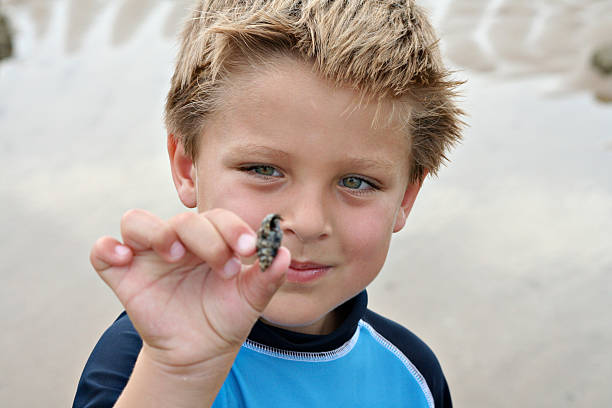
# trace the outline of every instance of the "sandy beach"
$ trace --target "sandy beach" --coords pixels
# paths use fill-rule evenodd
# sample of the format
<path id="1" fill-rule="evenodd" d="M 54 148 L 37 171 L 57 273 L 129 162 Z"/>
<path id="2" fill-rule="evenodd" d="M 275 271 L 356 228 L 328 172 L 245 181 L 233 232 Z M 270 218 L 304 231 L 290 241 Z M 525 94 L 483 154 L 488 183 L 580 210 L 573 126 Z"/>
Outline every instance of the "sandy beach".
<path id="1" fill-rule="evenodd" d="M 612 42 L 612 1 L 462 1 L 424 1 L 442 38 L 442 48 L 458 78 L 468 80 L 462 91 L 468 124 L 464 141 L 451 155 L 451 163 L 425 184 L 404 230 L 395 236 L 385 267 L 369 290 L 369 307 L 409 327 L 432 347 L 443 365 L 456 407 L 612 407 L 612 209 L 612 102 L 612 76 L 602 74 L 590 64 L 594 52 Z M 0 62 L 0 159 L 2 174 L 0 224 L 5 232 L 0 239 L 0 320 L 6 332 L 0 338 L 0 405 L 4 407 L 70 406 L 84 362 L 103 331 L 123 308 L 91 268 L 88 258 L 91 245 L 102 235 L 119 236 L 119 217 L 129 208 L 144 208 L 166 218 L 184 210 L 174 190 L 168 165 L 162 111 L 177 48 L 176 33 L 189 9 L 189 1 L 151 0 L 0 0 L 0 10 L 10 20 L 14 37 L 14 56 Z"/>

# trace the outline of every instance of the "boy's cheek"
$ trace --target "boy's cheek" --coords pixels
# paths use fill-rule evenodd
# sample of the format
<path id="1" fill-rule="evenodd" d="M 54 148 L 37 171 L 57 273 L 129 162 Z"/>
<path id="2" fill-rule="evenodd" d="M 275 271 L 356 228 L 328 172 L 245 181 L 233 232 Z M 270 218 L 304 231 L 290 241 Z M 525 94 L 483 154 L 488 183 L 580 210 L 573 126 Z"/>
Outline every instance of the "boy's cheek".
<path id="1" fill-rule="evenodd" d="M 388 216 L 384 217 L 380 214 L 370 214 L 369 216 L 363 215 L 356 219 L 360 219 L 360 222 L 347 222 L 343 234 L 350 244 L 350 256 L 360 258 L 364 256 L 380 256 L 385 257 L 389 244 L 392 228 L 391 221 Z"/>

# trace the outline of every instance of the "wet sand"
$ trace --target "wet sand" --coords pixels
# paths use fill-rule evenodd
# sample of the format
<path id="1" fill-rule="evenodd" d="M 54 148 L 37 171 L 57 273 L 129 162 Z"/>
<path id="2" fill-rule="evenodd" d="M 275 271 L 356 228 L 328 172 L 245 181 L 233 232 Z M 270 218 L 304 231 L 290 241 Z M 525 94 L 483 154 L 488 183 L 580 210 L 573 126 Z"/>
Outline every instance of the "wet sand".
<path id="1" fill-rule="evenodd" d="M 451 155 L 452 163 L 436 178 L 427 180 L 404 231 L 395 236 L 386 266 L 369 291 L 371 307 L 412 329 L 435 350 L 446 372 L 456 407 L 594 407 L 612 405 L 612 325 L 612 181 L 612 105 L 598 102 L 596 96 L 612 95 L 612 81 L 589 68 L 590 52 L 610 38 L 610 2 L 584 1 L 578 10 L 575 3 L 507 1 L 463 3 L 426 2 L 444 39 L 443 49 L 463 78 L 469 79 L 463 91 L 469 124 L 464 141 Z M 177 19 L 189 7 L 183 2 L 143 0 L 110 1 L 86 0 L 6 0 L 0 3 L 16 29 L 15 57 L 0 64 L 0 161 L 2 169 L 0 222 L 6 232 L 0 241 L 3 262 L 0 280 L 1 322 L 7 333 L 0 337 L 0 405 L 9 407 L 36 406 L 70 406 L 82 367 L 99 336 L 121 310 L 120 304 L 91 268 L 87 259 L 91 245 L 100 235 L 118 235 L 118 222 L 125 210 L 139 206 L 167 218 L 183 210 L 173 188 L 165 151 L 165 136 L 161 116 L 176 48 Z M 577 34 L 566 42 L 566 28 Z"/>

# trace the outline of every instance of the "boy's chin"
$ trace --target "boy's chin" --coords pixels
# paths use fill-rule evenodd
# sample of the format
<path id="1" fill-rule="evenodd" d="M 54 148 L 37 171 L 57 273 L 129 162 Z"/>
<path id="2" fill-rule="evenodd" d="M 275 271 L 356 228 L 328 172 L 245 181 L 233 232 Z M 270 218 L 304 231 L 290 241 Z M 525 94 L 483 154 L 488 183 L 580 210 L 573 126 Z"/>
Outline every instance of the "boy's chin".
<path id="1" fill-rule="evenodd" d="M 313 313 L 292 313 L 285 311 L 275 313 L 274 311 L 265 311 L 261 318 L 263 322 L 269 325 L 296 332 L 308 334 L 330 334 L 336 327 L 335 311 L 333 310 L 322 315 Z"/>

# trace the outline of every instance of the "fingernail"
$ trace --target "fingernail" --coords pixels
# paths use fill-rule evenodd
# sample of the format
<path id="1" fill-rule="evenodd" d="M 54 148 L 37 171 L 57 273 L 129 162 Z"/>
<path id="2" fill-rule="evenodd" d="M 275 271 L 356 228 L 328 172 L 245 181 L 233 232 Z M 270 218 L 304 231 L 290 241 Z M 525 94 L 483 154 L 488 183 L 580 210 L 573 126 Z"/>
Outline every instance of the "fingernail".
<path id="1" fill-rule="evenodd" d="M 245 255 L 249 254 L 255 250 L 256 239 L 254 235 L 248 234 L 242 234 L 239 238 L 237 244 L 237 248 L 240 253 Z"/>
<path id="2" fill-rule="evenodd" d="M 229 279 L 235 276 L 239 272 L 241 268 L 241 264 L 239 260 L 237 258 L 233 257 L 229 259 L 225 265 L 223 270 L 223 274 L 225 278 Z"/>
<path id="3" fill-rule="evenodd" d="M 115 248 L 115 252 L 118 256 L 123 257 L 130 253 L 131 251 L 128 247 L 121 245 L 117 245 Z"/>
<path id="4" fill-rule="evenodd" d="M 173 259 L 178 259 L 182 257 L 185 253 L 186 251 L 184 247 L 180 242 L 176 241 L 172 245 L 170 249 L 170 254 Z"/>

